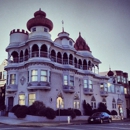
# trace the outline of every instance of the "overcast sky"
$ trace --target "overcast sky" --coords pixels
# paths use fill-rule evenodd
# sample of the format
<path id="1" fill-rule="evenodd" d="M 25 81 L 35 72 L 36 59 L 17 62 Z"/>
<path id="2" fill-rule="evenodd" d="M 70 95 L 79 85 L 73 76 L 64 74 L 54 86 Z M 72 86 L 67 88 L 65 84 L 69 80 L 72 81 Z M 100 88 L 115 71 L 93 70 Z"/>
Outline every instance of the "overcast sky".
<path id="1" fill-rule="evenodd" d="M 5 52 L 5 48 L 9 45 L 9 34 L 11 30 L 16 29 L 23 29 L 27 30 L 26 25 L 27 21 L 32 18 L 35 11 L 39 10 L 39 8 L 46 12 L 48 18 L 53 21 L 54 27 L 51 33 L 53 41 L 57 36 L 57 35 L 62 29 L 62 20 L 64 21 L 64 25 L 65 31 L 69 33 L 71 38 L 75 41 L 78 37 L 80 31 L 82 36 L 85 39 L 90 48 L 92 52 L 93 56 L 101 60 L 102 64 L 100 64 L 100 72 L 104 71 L 108 71 L 110 66 L 112 70 L 121 70 L 130 74 L 130 0 L 0 0 L 0 64 L 7 56 L 7 52 Z"/>

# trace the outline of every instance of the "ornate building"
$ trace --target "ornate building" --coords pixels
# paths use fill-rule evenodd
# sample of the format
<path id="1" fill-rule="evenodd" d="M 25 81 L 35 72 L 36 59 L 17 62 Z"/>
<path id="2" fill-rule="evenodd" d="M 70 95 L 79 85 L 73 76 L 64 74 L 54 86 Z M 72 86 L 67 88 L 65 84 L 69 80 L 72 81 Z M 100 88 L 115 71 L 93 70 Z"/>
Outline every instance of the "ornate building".
<path id="1" fill-rule="evenodd" d="M 103 102 L 107 105 L 109 110 L 117 109 L 117 107 L 112 109 L 112 104 L 117 102 L 118 98 L 118 94 L 109 95 L 108 90 L 108 76 L 99 76 L 99 68 L 100 60 L 94 57 L 88 45 L 82 37 L 80 32 L 76 42 L 69 37 L 69 33 L 65 32 L 64 29 L 59 33 L 57 38 L 53 41 L 51 40 L 51 36 L 49 32 L 53 29 L 53 25 L 52 21 L 46 18 L 46 13 L 40 10 L 34 13 L 34 18 L 31 18 L 27 23 L 27 28 L 29 32 L 19 29 L 15 30 L 15 29 L 10 32 L 10 42 L 6 50 L 8 53 L 8 65 L 4 68 L 7 72 L 6 96 L 6 106 L 9 111 L 14 105 L 18 104 L 30 106 L 35 100 L 43 101 L 46 106 L 49 106 L 56 110 L 58 108 L 73 108 L 80 109 L 83 114 L 82 104 L 83 100 L 92 105 L 93 108 L 97 108 L 99 102 Z"/>

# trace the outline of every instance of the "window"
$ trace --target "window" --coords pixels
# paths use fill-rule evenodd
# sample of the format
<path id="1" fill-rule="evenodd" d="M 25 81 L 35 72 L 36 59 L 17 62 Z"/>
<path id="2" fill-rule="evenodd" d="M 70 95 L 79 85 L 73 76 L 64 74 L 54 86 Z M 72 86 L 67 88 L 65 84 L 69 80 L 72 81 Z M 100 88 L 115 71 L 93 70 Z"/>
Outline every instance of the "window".
<path id="1" fill-rule="evenodd" d="M 74 86 L 74 76 L 70 76 L 70 86 Z"/>
<path id="2" fill-rule="evenodd" d="M 113 97 L 112 104 L 112 108 L 115 109 L 116 109 L 116 103 L 114 98 Z"/>
<path id="3" fill-rule="evenodd" d="M 107 106 L 106 100 L 107 99 L 103 98 L 102 103 L 104 103 L 105 106 Z"/>
<path id="4" fill-rule="evenodd" d="M 72 47 L 72 41 L 69 41 L 69 43 Z"/>
<path id="5" fill-rule="evenodd" d="M 124 88 L 124 94 L 127 94 L 127 88 Z"/>
<path id="6" fill-rule="evenodd" d="M 64 102 L 62 97 L 58 97 L 57 100 L 57 108 L 64 108 Z"/>
<path id="7" fill-rule="evenodd" d="M 92 109 L 95 109 L 96 107 L 96 102 L 95 101 L 91 101 L 91 105 Z"/>
<path id="8" fill-rule="evenodd" d="M 100 84 L 100 89 L 103 90 L 104 88 L 103 83 Z"/>
<path id="9" fill-rule="evenodd" d="M 44 28 L 44 32 L 48 32 L 47 28 Z"/>
<path id="10" fill-rule="evenodd" d="M 104 83 L 104 91 L 107 92 L 108 92 L 108 88 L 107 83 Z"/>
<path id="11" fill-rule="evenodd" d="M 79 109 L 80 108 L 80 104 L 79 100 L 74 100 L 74 109 Z"/>
<path id="12" fill-rule="evenodd" d="M 31 106 L 36 99 L 36 95 L 33 93 L 31 94 L 29 94 L 29 100 L 28 98 L 29 102 L 29 106 L 30 104 Z"/>
<path id="13" fill-rule="evenodd" d="M 68 85 L 68 76 L 64 75 L 64 85 Z"/>
<path id="14" fill-rule="evenodd" d="M 115 91 L 115 87 L 112 83 L 111 85 L 111 92 L 114 93 Z"/>
<path id="15" fill-rule="evenodd" d="M 45 70 L 41 70 L 41 81 L 47 82 L 47 71 Z"/>
<path id="16" fill-rule="evenodd" d="M 3 79 L 6 79 L 7 73 L 5 70 L 3 73 Z"/>
<path id="17" fill-rule="evenodd" d="M 121 94 L 124 94 L 124 87 L 122 86 L 120 86 Z"/>
<path id="18" fill-rule="evenodd" d="M 10 74 L 10 84 L 16 84 L 16 74 Z"/>
<path id="19" fill-rule="evenodd" d="M 96 100 L 94 96 L 93 96 L 91 100 L 91 105 L 92 109 L 96 109 Z"/>
<path id="20" fill-rule="evenodd" d="M 25 95 L 24 94 L 20 94 L 19 97 L 19 105 L 25 105 Z"/>
<path id="21" fill-rule="evenodd" d="M 38 74 L 37 70 L 32 70 L 31 73 L 31 80 L 34 81 L 38 81 Z"/>
<path id="22" fill-rule="evenodd" d="M 84 88 L 87 88 L 88 84 L 87 85 L 87 80 L 84 80 Z"/>
<path id="23" fill-rule="evenodd" d="M 32 28 L 32 32 L 35 32 L 36 30 L 36 28 Z"/>
<path id="24" fill-rule="evenodd" d="M 91 80 L 89 80 L 89 89 L 92 89 L 93 88 L 93 84 Z"/>

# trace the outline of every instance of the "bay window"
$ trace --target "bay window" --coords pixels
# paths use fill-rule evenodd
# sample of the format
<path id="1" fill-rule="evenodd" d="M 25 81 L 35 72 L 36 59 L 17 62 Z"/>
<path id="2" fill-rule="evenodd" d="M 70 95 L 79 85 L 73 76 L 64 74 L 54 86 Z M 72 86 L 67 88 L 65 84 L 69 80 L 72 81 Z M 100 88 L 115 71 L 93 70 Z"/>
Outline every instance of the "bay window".
<path id="1" fill-rule="evenodd" d="M 10 74 L 10 84 L 16 84 L 16 74 Z"/>
<path id="2" fill-rule="evenodd" d="M 32 105 L 33 103 L 36 99 L 36 94 L 34 93 L 30 93 L 29 95 L 28 102 L 29 100 L 29 105 Z"/>
<path id="3" fill-rule="evenodd" d="M 74 86 L 74 76 L 70 76 L 70 86 Z"/>
<path id="4" fill-rule="evenodd" d="M 65 74 L 63 78 L 64 82 L 64 85 L 68 85 L 68 76 L 66 75 Z"/>
<path id="5" fill-rule="evenodd" d="M 41 81 L 42 81 L 46 82 L 47 80 L 47 71 L 45 70 L 41 70 Z"/>
<path id="6" fill-rule="evenodd" d="M 32 70 L 31 73 L 31 81 L 38 81 L 38 71 L 36 70 Z"/>

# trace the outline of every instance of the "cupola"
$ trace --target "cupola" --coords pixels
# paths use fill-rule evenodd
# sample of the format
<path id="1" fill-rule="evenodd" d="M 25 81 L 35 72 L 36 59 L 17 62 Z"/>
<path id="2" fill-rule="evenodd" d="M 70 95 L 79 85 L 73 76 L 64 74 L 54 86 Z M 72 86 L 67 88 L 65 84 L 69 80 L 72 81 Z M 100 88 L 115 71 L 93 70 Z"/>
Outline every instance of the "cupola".
<path id="1" fill-rule="evenodd" d="M 82 38 L 81 33 L 79 33 L 79 37 L 78 37 L 74 46 L 74 48 L 78 51 L 87 51 L 91 52 L 89 47 L 84 39 Z"/>
<path id="2" fill-rule="evenodd" d="M 50 29 L 49 30 L 50 32 L 53 28 L 53 24 L 52 21 L 47 18 L 46 17 L 46 13 L 40 9 L 34 13 L 34 18 L 30 18 L 32 19 L 28 20 L 27 25 L 28 30 L 30 31 L 32 27 L 37 26 L 44 26 Z"/>
<path id="3" fill-rule="evenodd" d="M 107 75 L 110 77 L 114 76 L 113 70 L 112 72 L 110 67 L 108 74 L 107 72 Z"/>

